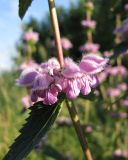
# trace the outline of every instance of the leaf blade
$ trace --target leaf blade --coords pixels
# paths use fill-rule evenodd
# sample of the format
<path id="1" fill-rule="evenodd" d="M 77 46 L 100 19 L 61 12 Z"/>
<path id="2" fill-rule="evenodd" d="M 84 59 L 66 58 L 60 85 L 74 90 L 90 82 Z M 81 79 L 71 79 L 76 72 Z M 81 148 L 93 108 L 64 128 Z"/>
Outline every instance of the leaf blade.
<path id="1" fill-rule="evenodd" d="M 36 103 L 31 109 L 30 115 L 29 118 L 26 119 L 27 122 L 20 131 L 21 133 L 15 141 L 13 145 L 11 146 L 9 151 L 3 160 L 20 160 L 24 158 L 33 148 L 46 133 L 51 127 L 55 121 L 62 107 L 62 100 L 56 104 L 52 106 L 48 106 L 44 105 L 43 106 L 42 108 L 41 102 Z"/>
<path id="2" fill-rule="evenodd" d="M 33 0 L 19 0 L 19 15 L 21 19 L 23 18 L 26 12 L 31 4 Z"/>

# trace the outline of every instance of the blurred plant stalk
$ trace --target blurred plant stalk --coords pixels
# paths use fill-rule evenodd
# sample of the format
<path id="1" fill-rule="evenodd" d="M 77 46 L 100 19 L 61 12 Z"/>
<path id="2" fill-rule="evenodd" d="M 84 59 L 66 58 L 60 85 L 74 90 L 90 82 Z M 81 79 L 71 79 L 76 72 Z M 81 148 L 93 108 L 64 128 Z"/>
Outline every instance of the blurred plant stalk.
<path id="1" fill-rule="evenodd" d="M 32 59 L 32 49 L 30 44 L 28 44 L 27 49 L 27 63 L 29 64 Z"/>
<path id="2" fill-rule="evenodd" d="M 51 18 L 54 32 L 55 44 L 57 51 L 58 58 L 60 65 L 63 70 L 64 67 L 64 59 L 62 47 L 61 42 L 59 26 L 58 21 L 56 9 L 54 0 L 48 0 L 50 13 L 51 14 Z M 92 160 L 91 152 L 90 152 L 86 139 L 84 137 L 83 130 L 82 130 L 78 115 L 76 111 L 75 106 L 73 105 L 70 107 L 68 100 L 66 100 L 67 107 L 72 120 L 74 126 L 80 142 L 81 146 L 83 150 L 84 155 L 87 160 Z"/>
<path id="3" fill-rule="evenodd" d="M 76 110 L 75 105 L 72 100 L 71 104 L 68 100 L 66 100 L 66 104 L 70 114 L 72 121 L 78 137 L 82 148 L 84 154 L 86 159 L 89 160 L 93 160 L 92 157 L 88 144 L 87 140 L 84 138 L 84 135 L 83 130 L 81 126 L 79 117 Z"/>

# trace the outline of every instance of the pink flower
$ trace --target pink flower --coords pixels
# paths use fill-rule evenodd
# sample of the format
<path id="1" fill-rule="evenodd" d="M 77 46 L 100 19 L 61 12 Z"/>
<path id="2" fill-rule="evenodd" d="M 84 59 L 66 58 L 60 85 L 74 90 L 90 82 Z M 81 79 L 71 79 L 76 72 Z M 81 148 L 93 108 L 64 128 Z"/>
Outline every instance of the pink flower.
<path id="1" fill-rule="evenodd" d="M 128 3 L 127 4 L 126 3 L 124 7 L 125 11 L 128 11 Z"/>
<path id="2" fill-rule="evenodd" d="M 33 105 L 33 102 L 31 102 L 31 98 L 28 96 L 26 96 L 21 99 L 21 100 L 23 104 L 23 107 L 24 105 L 25 109 L 27 109 L 32 106 L 30 105 Z M 40 99 L 39 97 L 37 101 L 42 101 L 41 97 Z"/>
<path id="3" fill-rule="evenodd" d="M 121 92 L 120 93 L 120 89 L 116 88 L 110 88 L 110 90 L 109 88 L 107 92 L 108 96 L 113 97 L 118 97 L 119 96 Z"/>
<path id="4" fill-rule="evenodd" d="M 27 68 L 29 69 L 24 70 L 21 74 L 19 78 L 19 79 L 16 80 L 16 83 L 21 86 L 28 87 L 34 86 L 33 85 L 34 81 L 37 75 L 38 75 L 38 71 L 37 70 L 32 68 Z"/>
<path id="5" fill-rule="evenodd" d="M 23 105 L 26 109 L 30 107 L 31 105 L 30 101 L 30 97 L 28 96 L 26 96 L 22 98 L 22 101 Z"/>
<path id="6" fill-rule="evenodd" d="M 100 46 L 98 45 L 100 44 L 89 43 L 87 43 L 81 46 L 80 47 L 80 51 L 82 51 L 83 53 L 83 51 L 95 53 L 98 51 Z"/>
<path id="7" fill-rule="evenodd" d="M 31 41 L 36 42 L 39 40 L 39 34 L 37 32 L 29 31 L 27 32 L 23 35 L 23 40 L 27 41 Z"/>
<path id="8" fill-rule="evenodd" d="M 64 82 L 65 80 L 65 84 L 63 89 L 69 99 L 73 99 L 77 97 L 80 93 L 80 92 L 84 95 L 86 95 L 90 93 L 91 91 L 91 87 L 92 87 L 98 84 L 97 79 L 94 75 L 92 76 L 87 75 L 81 72 L 81 70 L 77 64 L 71 59 L 70 58 L 66 58 L 65 61 L 65 67 L 62 73 L 63 77 L 62 78 Z"/>
<path id="9" fill-rule="evenodd" d="M 126 100 L 122 100 L 121 103 L 121 104 L 124 108 L 128 108 L 128 99 L 124 99 Z"/>
<path id="10" fill-rule="evenodd" d="M 71 42 L 68 38 L 64 37 L 62 39 L 61 37 L 61 42 L 63 49 L 68 50 L 72 48 L 73 46 Z M 55 41 L 52 41 L 51 44 L 52 47 L 55 47 Z"/>
<path id="11" fill-rule="evenodd" d="M 61 39 L 62 47 L 66 50 L 68 50 L 72 48 L 73 46 L 69 39 L 68 39 L 64 37 Z"/>
<path id="12" fill-rule="evenodd" d="M 98 79 L 100 83 L 106 80 L 107 76 L 108 76 L 107 72 L 102 72 L 98 75 Z"/>
<path id="13" fill-rule="evenodd" d="M 113 52 L 106 51 L 102 54 L 106 57 L 111 57 L 113 54 Z"/>
<path id="14" fill-rule="evenodd" d="M 116 34 L 120 34 L 122 40 L 123 40 L 128 38 L 128 19 L 127 19 L 125 20 L 124 20 L 121 27 L 117 27 L 114 32 Z"/>
<path id="15" fill-rule="evenodd" d="M 60 65 L 57 59 L 53 57 L 54 58 L 50 58 L 47 62 L 43 63 L 41 63 L 41 67 L 44 71 L 45 69 L 47 73 L 48 71 L 52 76 L 54 71 L 55 70 L 59 70 L 60 69 Z"/>
<path id="16" fill-rule="evenodd" d="M 127 75 L 127 69 L 123 66 L 117 66 L 113 67 L 108 68 L 108 70 L 107 70 L 109 74 L 113 75 L 114 76 L 118 75 L 119 74 L 125 76 Z"/>
<path id="17" fill-rule="evenodd" d="M 38 68 L 38 64 L 36 63 L 32 60 L 28 61 L 30 62 L 26 62 L 26 61 L 21 64 L 19 68 L 19 71 L 22 71 L 28 68 Z"/>
<path id="18" fill-rule="evenodd" d="M 95 29 L 96 25 L 96 21 L 92 20 L 82 20 L 81 23 L 82 26 L 88 28 Z"/>
<path id="19" fill-rule="evenodd" d="M 127 75 L 127 69 L 123 66 L 118 66 L 118 70 L 119 74 L 123 75 Z"/>
<path id="20" fill-rule="evenodd" d="M 118 157 L 122 157 L 122 150 L 120 149 L 116 149 L 114 152 L 114 156 Z"/>
<path id="21" fill-rule="evenodd" d="M 58 91 L 59 93 L 61 90 L 61 86 L 55 84 L 55 79 L 53 77 L 54 71 L 59 71 L 57 70 L 61 67 L 60 66 L 58 62 L 55 58 L 51 58 L 47 63 L 43 63 L 38 69 L 31 68 L 27 69 L 22 72 L 20 77 L 17 81 L 17 85 L 18 84 L 22 86 L 28 87 L 30 88 L 32 93 L 31 94 L 31 99 L 34 103 L 35 102 L 39 99 L 37 98 L 42 98 L 44 104 L 48 104 L 49 105 L 54 104 L 57 100 Z"/>
<path id="22" fill-rule="evenodd" d="M 108 59 L 106 58 L 101 57 L 97 55 L 91 54 L 86 54 L 88 55 L 84 55 L 79 65 L 81 70 L 85 73 L 88 74 L 95 74 L 102 71 L 105 67 L 107 62 L 108 62 Z"/>
<path id="23" fill-rule="evenodd" d="M 88 133 L 92 133 L 93 131 L 93 130 L 92 126 L 88 125 L 87 125 L 85 129 L 85 132 Z"/>
<path id="24" fill-rule="evenodd" d="M 117 157 L 119 157 L 128 158 L 128 151 L 127 150 L 117 149 L 114 151 L 114 156 Z"/>
<path id="25" fill-rule="evenodd" d="M 58 59 L 52 58 L 45 63 L 42 63 L 39 67 L 35 69 L 36 68 L 27 69 L 22 72 L 21 75 L 17 81 L 18 84 L 22 86 L 29 87 L 29 88 L 31 92 L 31 100 L 34 102 L 38 101 L 38 98 L 41 98 L 44 104 L 51 105 L 57 102 L 58 98 L 58 95 L 60 92 L 65 93 L 68 99 L 73 99 L 77 97 L 80 93 L 84 95 L 88 95 L 91 91 L 91 88 L 96 86 L 99 83 L 95 74 L 101 71 L 105 66 L 107 62 L 107 60 L 99 56 L 98 56 L 92 54 L 88 55 L 85 55 L 80 63 L 80 65 L 76 64 L 71 58 L 66 58 L 65 61 L 65 66 L 63 70 L 60 70 L 60 66 L 57 60 Z"/>
<path id="26" fill-rule="evenodd" d="M 122 91 L 126 91 L 128 88 L 127 84 L 126 83 L 122 83 L 118 85 L 118 88 Z"/>

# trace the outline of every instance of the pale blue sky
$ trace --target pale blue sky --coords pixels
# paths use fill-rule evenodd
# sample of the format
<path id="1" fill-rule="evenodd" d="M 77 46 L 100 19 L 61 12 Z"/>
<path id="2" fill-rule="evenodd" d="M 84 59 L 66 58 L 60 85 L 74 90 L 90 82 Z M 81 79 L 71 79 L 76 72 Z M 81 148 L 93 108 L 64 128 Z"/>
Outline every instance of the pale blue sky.
<path id="1" fill-rule="evenodd" d="M 18 0 L 0 0 L 0 41 L 0 70 L 6 69 L 10 69 L 11 65 L 12 67 L 12 62 L 11 58 L 16 55 L 15 45 L 19 38 L 21 33 L 21 27 L 23 23 L 28 21 L 31 16 L 38 18 L 39 20 L 43 18 L 41 17 L 45 18 L 46 12 L 48 12 L 48 5 L 47 0 L 34 0 L 31 6 L 27 12 L 27 13 L 22 21 L 20 19 L 18 16 Z M 65 8 L 69 8 L 70 2 L 78 1 L 76 0 L 56 0 L 56 6 L 64 6 Z"/>

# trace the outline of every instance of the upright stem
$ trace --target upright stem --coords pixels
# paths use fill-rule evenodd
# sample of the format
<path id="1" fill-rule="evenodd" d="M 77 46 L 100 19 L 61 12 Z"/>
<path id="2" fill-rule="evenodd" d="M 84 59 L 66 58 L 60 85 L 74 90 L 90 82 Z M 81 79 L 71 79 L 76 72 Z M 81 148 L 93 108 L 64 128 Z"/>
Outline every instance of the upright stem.
<path id="1" fill-rule="evenodd" d="M 87 32 L 87 39 L 89 43 L 93 43 L 93 37 L 92 32 L 93 31 L 89 30 Z M 91 21 L 92 11 L 88 10 L 86 12 L 86 19 L 90 21 Z M 88 2 L 89 2 L 89 1 L 88 0 Z"/>
<path id="2" fill-rule="evenodd" d="M 72 121 L 78 137 L 83 151 L 84 155 L 87 160 L 93 160 L 92 157 L 90 150 L 88 146 L 88 144 L 86 138 L 84 138 L 84 136 L 82 128 L 80 122 L 79 117 L 75 108 L 75 106 L 72 101 L 72 105 L 70 105 L 67 99 L 66 101 L 67 107 L 69 111 Z"/>
<path id="3" fill-rule="evenodd" d="M 54 32 L 55 41 L 58 57 L 60 64 L 61 68 L 65 67 L 64 66 L 64 63 L 63 52 L 61 43 L 60 34 L 58 22 L 56 10 L 54 0 L 48 0 L 49 4 L 49 8 L 51 16 Z M 85 156 L 87 159 L 88 160 L 92 160 L 92 157 L 90 151 L 88 147 L 87 141 L 84 138 L 83 132 L 80 124 L 79 118 L 75 109 L 74 105 L 73 104 L 71 108 L 68 102 L 69 101 L 66 101 L 69 112 L 74 125 L 76 131 L 82 148 Z"/>
<path id="4" fill-rule="evenodd" d="M 28 51 L 27 56 L 27 63 L 29 63 L 31 61 L 32 57 L 32 50 L 30 44 L 28 44 L 27 53 Z"/>
<path id="5" fill-rule="evenodd" d="M 57 51 L 58 58 L 60 63 L 61 68 L 65 67 L 64 66 L 64 63 L 63 52 L 61 43 L 60 34 L 58 22 L 57 15 L 56 11 L 55 4 L 54 0 L 48 0 L 49 4 L 50 13 L 51 15 L 52 23 L 54 31 L 55 42 Z"/>

